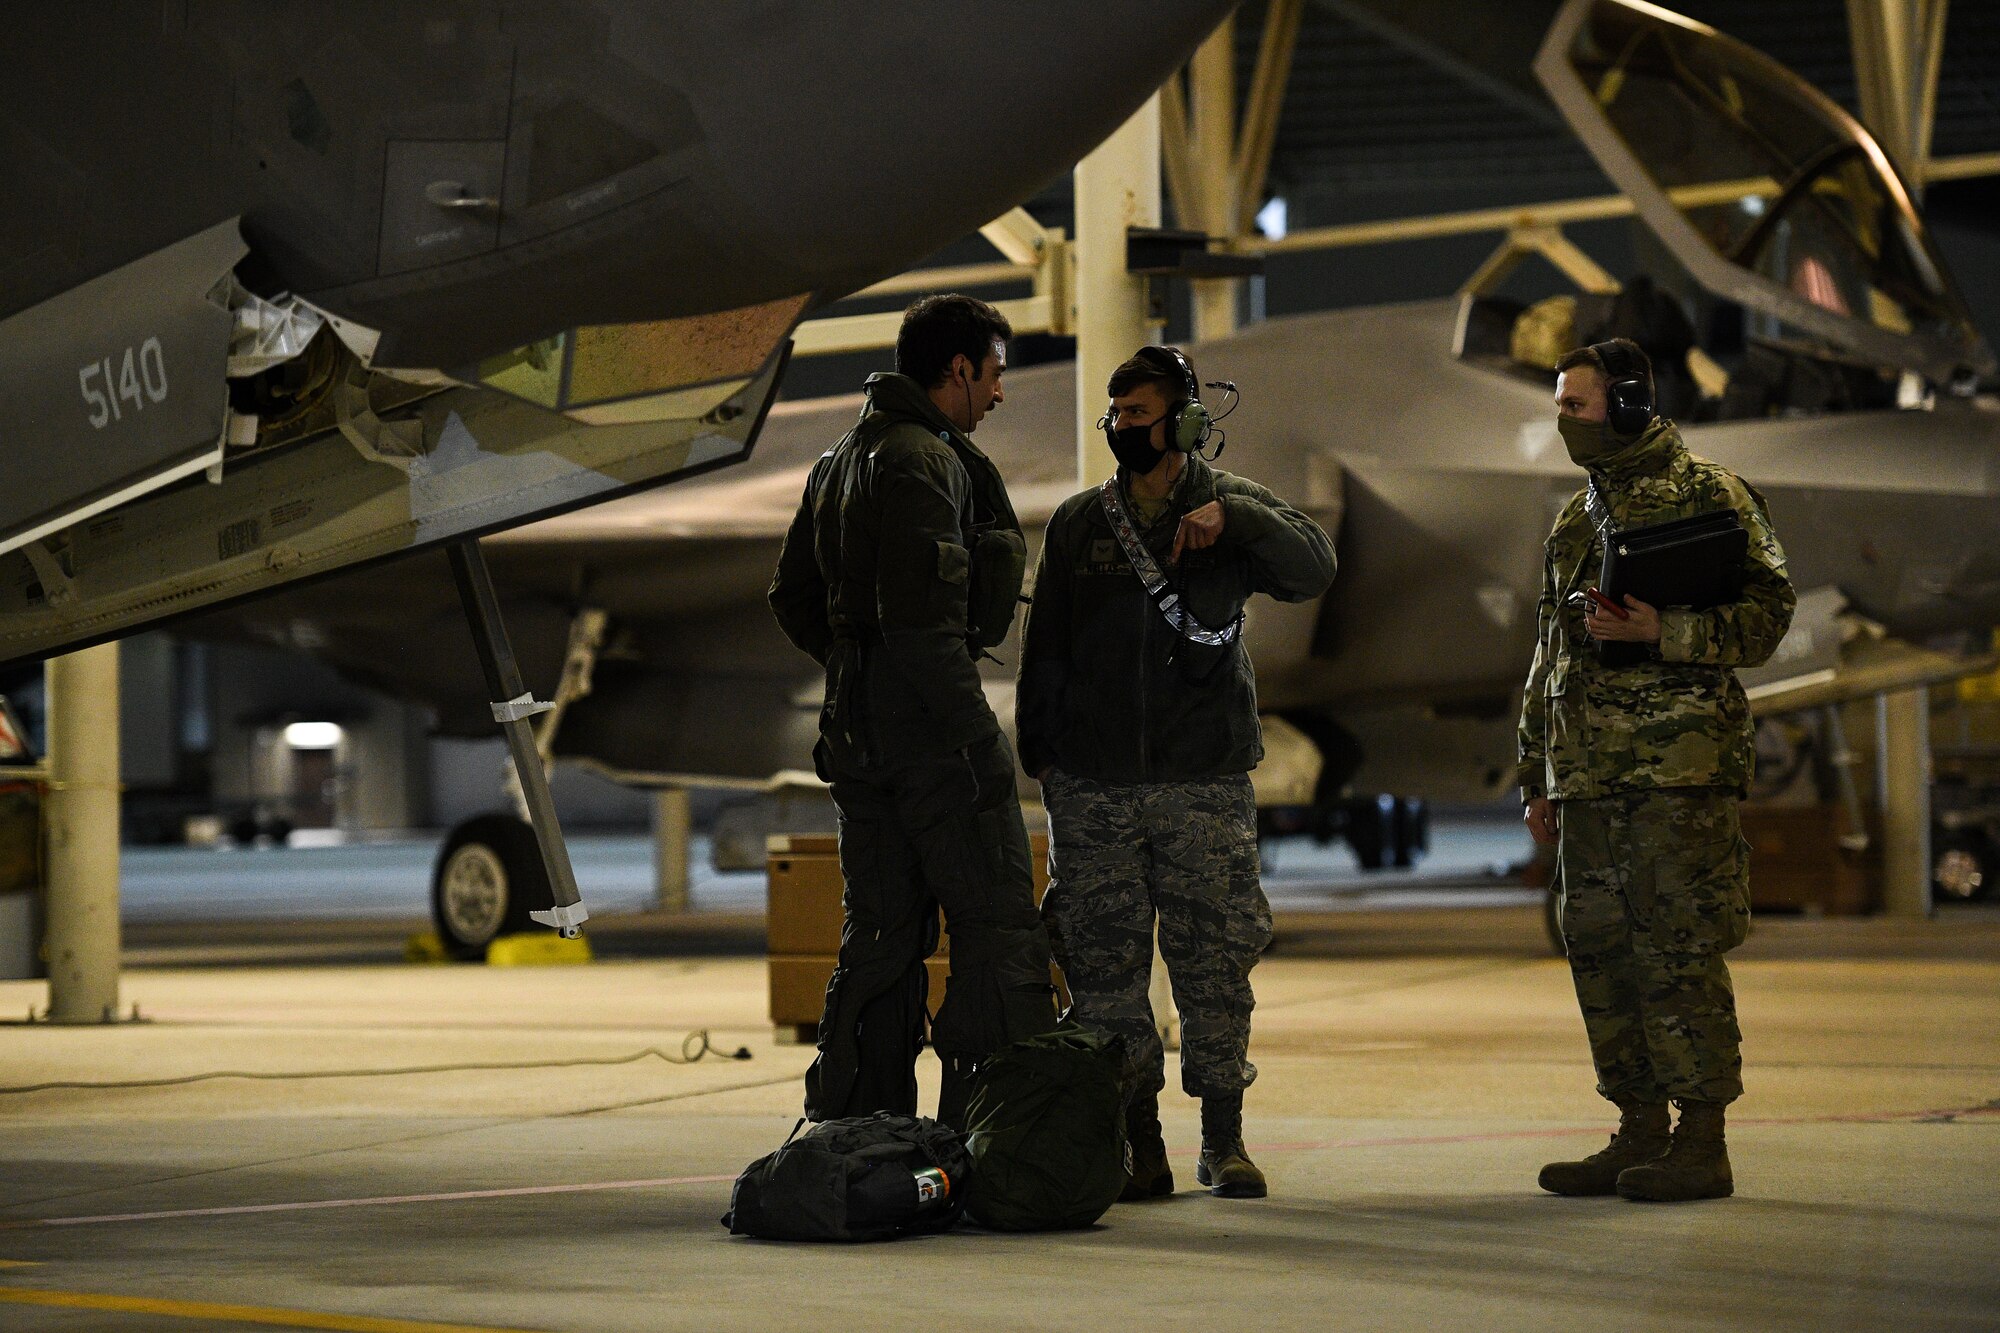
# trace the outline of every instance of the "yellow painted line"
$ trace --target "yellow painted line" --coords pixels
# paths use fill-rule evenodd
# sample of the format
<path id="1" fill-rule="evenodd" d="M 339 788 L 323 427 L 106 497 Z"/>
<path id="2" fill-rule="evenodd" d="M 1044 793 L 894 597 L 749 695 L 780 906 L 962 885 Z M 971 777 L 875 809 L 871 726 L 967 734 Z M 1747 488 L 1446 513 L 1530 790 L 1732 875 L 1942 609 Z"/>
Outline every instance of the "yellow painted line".
<path id="1" fill-rule="evenodd" d="M 21 1261 L 0 1259 L 0 1269 L 25 1268 L 43 1266 L 37 1261 Z"/>
<path id="2" fill-rule="evenodd" d="M 0 1286 L 0 1303 L 138 1314 L 351 1333 L 527 1333 L 519 1330 L 266 1307 L 49 1290 L 37 1290 Z"/>

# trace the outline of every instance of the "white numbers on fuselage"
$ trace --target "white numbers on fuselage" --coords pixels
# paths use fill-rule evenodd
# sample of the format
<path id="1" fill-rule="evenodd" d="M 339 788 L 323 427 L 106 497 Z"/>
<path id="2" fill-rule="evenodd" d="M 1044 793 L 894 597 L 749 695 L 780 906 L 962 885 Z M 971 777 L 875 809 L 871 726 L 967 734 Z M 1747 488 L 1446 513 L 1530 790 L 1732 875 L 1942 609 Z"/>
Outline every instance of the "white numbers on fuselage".
<path id="1" fill-rule="evenodd" d="M 78 373 L 80 389 L 92 427 L 101 429 L 113 421 L 122 420 L 126 405 L 139 412 L 150 402 L 157 405 L 168 397 L 168 383 L 162 344 L 157 336 L 148 338 L 136 348 L 127 347 L 120 356 L 109 356 L 80 368 Z"/>

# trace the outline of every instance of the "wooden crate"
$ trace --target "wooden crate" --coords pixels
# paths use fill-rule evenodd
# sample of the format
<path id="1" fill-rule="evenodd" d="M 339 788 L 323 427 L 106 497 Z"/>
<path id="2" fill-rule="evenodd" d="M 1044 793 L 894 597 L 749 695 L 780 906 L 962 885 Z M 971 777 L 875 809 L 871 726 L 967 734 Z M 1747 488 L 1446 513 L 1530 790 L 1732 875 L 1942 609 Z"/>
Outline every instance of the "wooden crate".
<path id="1" fill-rule="evenodd" d="M 771 837 L 768 843 L 768 970 L 771 1019 L 780 1042 L 813 1043 L 823 1006 L 826 987 L 835 968 L 843 917 L 841 899 L 843 886 L 834 835 L 801 834 Z M 1038 904 L 1047 887 L 1047 838 L 1043 832 L 1029 834 L 1035 900 Z M 945 933 L 928 965 L 931 997 L 941 996 L 948 970 L 949 936 Z"/>
<path id="2" fill-rule="evenodd" d="M 1859 915 L 1880 907 L 1879 831 L 1871 827 L 1870 850 L 1857 854 L 1841 847 L 1839 840 L 1851 823 L 1840 805 L 1778 806 L 1749 803 L 1742 806 L 1742 830 L 1751 847 L 1750 893 L 1754 911 L 1795 911 L 1831 915 Z"/>

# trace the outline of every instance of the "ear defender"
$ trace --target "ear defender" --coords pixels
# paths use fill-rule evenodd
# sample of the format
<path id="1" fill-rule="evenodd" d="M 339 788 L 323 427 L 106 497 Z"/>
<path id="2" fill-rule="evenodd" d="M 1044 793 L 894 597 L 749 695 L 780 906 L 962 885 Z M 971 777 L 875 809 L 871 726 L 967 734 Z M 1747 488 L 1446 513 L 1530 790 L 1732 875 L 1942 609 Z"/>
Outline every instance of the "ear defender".
<path id="1" fill-rule="evenodd" d="M 1625 349 L 1614 342 L 1591 344 L 1590 350 L 1596 353 L 1605 370 L 1607 401 L 1607 423 L 1615 433 L 1624 436 L 1635 436 L 1643 431 L 1655 415 L 1655 404 L 1645 376 L 1638 369 Z"/>
<path id="2" fill-rule="evenodd" d="M 1149 346 L 1141 349 L 1139 355 L 1179 376 L 1182 383 L 1182 397 L 1169 408 L 1165 418 L 1169 445 L 1184 453 L 1194 453 L 1208 440 L 1212 421 L 1208 408 L 1200 400 L 1198 380 L 1187 357 L 1177 347 Z"/>

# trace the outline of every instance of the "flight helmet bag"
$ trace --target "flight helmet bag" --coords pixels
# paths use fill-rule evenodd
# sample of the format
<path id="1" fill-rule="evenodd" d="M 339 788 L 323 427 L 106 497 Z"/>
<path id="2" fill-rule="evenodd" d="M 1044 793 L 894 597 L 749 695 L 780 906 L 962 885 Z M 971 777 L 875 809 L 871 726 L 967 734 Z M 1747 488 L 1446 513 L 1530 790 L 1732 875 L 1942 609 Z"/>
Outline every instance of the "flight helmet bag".
<path id="1" fill-rule="evenodd" d="M 817 1241 L 870 1241 L 945 1230 L 957 1221 L 965 1207 L 969 1162 L 962 1137 L 934 1121 L 880 1111 L 870 1116 L 825 1121 L 748 1166 L 733 1184 L 730 1209 L 720 1221 L 734 1234 L 778 1240 Z"/>
<path id="2" fill-rule="evenodd" d="M 968 1105 L 967 1118 L 972 1177 L 967 1206 L 970 1218 L 989 1229 L 1015 1231 L 1068 1229 L 1092 1226 L 1117 1199 L 1127 1179 L 1123 1042 L 1066 1022 L 1054 1030 L 1011 1045 L 980 1064 Z"/>

